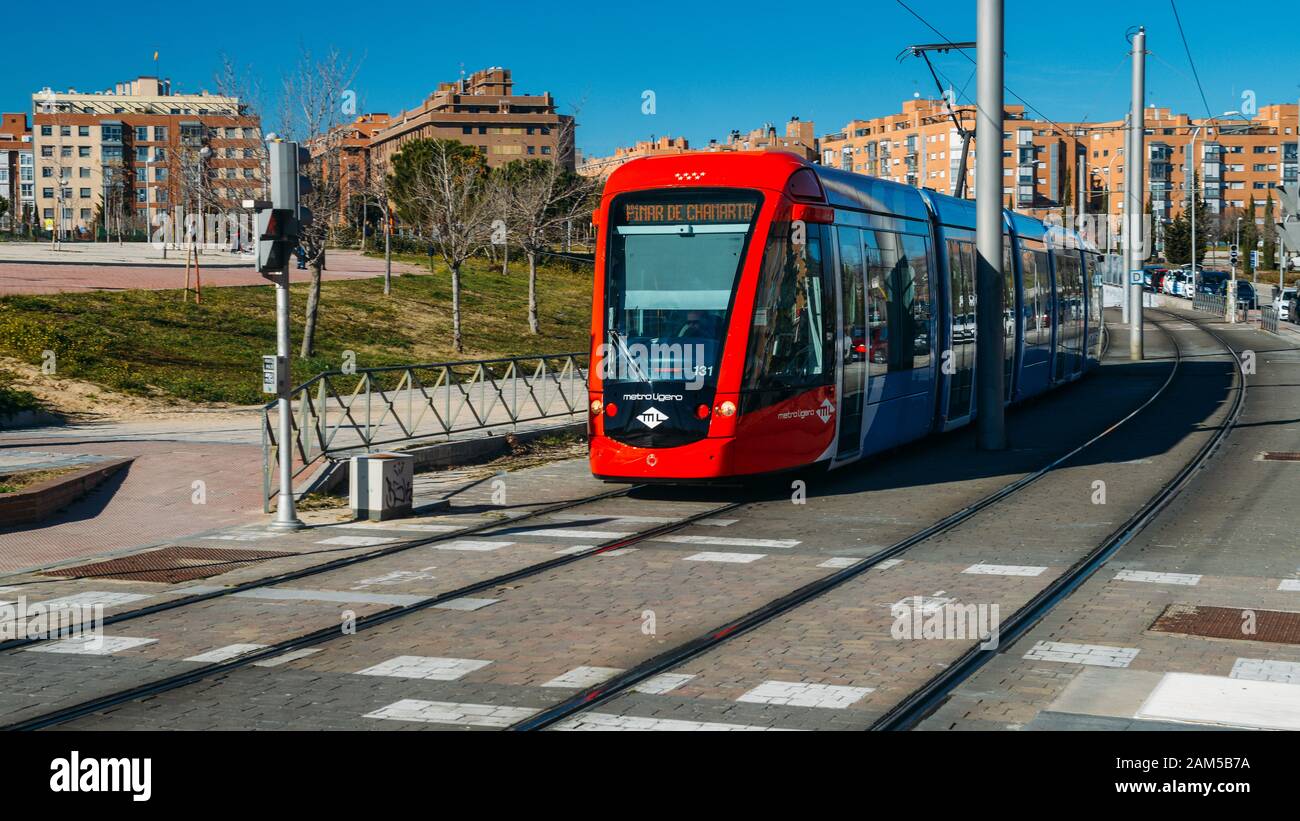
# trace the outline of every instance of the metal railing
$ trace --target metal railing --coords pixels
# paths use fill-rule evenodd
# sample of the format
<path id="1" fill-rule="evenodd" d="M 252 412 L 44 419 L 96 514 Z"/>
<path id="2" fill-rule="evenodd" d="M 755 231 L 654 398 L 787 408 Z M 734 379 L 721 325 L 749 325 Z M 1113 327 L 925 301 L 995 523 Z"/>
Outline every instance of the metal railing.
<path id="1" fill-rule="evenodd" d="M 1193 308 L 1199 311 L 1203 311 L 1216 314 L 1224 319 L 1227 315 L 1227 305 L 1226 298 L 1218 295 L 1202 293 L 1196 293 L 1193 298 Z"/>
<path id="2" fill-rule="evenodd" d="M 1261 326 L 1263 330 L 1278 334 L 1278 324 L 1279 320 L 1278 311 L 1271 307 L 1266 306 L 1261 309 Z"/>
<path id="3" fill-rule="evenodd" d="M 412 441 L 577 414 L 586 410 L 587 353 L 567 353 L 496 359 L 327 371 L 292 389 L 294 481 L 325 458 L 352 452 L 362 452 Z M 262 427 L 264 512 L 270 512 L 275 493 L 274 476 L 278 459 L 278 404 L 272 401 L 263 407 Z"/>

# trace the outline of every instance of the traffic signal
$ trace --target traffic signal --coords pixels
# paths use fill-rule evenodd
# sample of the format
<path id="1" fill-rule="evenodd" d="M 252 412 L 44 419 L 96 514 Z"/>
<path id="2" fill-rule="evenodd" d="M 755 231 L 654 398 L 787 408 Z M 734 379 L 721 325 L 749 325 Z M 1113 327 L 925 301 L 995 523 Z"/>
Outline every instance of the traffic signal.
<path id="1" fill-rule="evenodd" d="M 294 249 L 299 245 L 304 229 L 311 226 L 313 218 L 311 211 L 301 204 L 301 198 L 313 191 L 310 179 L 301 172 L 302 166 L 310 161 L 310 152 L 293 142 L 271 142 L 267 144 L 269 155 L 271 199 L 268 206 L 260 209 L 256 212 L 258 244 L 258 270 L 263 273 L 279 273 L 286 269 Z"/>

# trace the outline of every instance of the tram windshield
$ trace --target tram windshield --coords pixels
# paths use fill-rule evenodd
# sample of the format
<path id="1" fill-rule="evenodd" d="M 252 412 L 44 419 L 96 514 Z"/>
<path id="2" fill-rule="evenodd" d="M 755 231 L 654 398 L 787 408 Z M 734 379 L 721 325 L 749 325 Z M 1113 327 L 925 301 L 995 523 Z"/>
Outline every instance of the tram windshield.
<path id="1" fill-rule="evenodd" d="M 761 199 L 755 191 L 660 191 L 623 196 L 612 205 L 609 241 L 609 266 L 606 295 L 609 362 L 614 371 L 606 377 L 622 381 L 712 382 L 716 377 L 732 299 Z"/>

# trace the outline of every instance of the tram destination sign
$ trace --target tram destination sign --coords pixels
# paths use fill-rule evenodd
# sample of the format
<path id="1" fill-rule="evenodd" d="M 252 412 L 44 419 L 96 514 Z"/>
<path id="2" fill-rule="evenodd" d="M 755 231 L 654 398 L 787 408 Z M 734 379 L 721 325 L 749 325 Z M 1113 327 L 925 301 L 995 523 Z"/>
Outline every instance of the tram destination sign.
<path id="1" fill-rule="evenodd" d="M 751 201 L 730 201 L 717 199 L 696 201 L 674 201 L 654 203 L 644 202 L 630 202 L 623 205 L 623 225 L 697 224 L 731 224 L 752 222 L 758 203 Z"/>

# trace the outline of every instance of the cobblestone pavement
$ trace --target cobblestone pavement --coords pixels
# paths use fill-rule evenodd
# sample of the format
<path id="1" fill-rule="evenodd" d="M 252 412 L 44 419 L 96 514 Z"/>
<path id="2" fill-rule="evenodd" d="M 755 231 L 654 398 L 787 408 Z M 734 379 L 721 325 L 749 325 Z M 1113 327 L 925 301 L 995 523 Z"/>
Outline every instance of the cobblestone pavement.
<path id="1" fill-rule="evenodd" d="M 74 291 L 143 289 L 150 290 L 180 289 L 186 283 L 182 252 L 171 251 L 173 265 L 159 259 L 130 265 L 131 260 L 110 263 L 97 257 L 83 260 L 89 253 L 75 248 L 38 261 L 0 259 L 0 296 L 16 294 L 44 294 Z M 269 282 L 254 270 L 251 259 L 228 254 L 209 253 L 201 258 L 201 270 L 204 287 L 265 285 Z M 384 259 L 367 257 L 355 251 L 332 251 L 328 256 L 323 280 L 361 279 L 382 276 L 385 268 Z M 290 266 L 291 282 L 309 282 L 311 272 Z M 420 273 L 418 268 L 393 262 L 393 274 Z M 52 261 L 67 258 L 68 262 Z"/>
<path id="2" fill-rule="evenodd" d="M 1010 416 L 1014 448 L 1004 454 L 974 454 L 969 430 L 932 440 L 879 459 L 864 468 L 810 480 L 806 506 L 779 499 L 755 500 L 712 521 L 512 583 L 455 609 L 431 609 L 320 645 L 315 652 L 272 666 L 247 666 L 216 679 L 73 722 L 76 727 L 488 728 L 505 726 L 779 594 L 861 558 L 1002 487 L 1140 404 L 1168 374 L 1168 362 L 1112 363 L 1088 380 L 1019 409 Z M 890 637 L 892 603 L 924 595 L 923 607 L 951 597 L 963 603 L 1003 603 L 1007 613 L 1071 561 L 1069 556 L 1101 537 L 1177 469 L 1207 433 L 1197 424 L 1218 414 L 1231 364 L 1211 356 L 1193 360 L 1190 376 L 1203 400 L 1151 415 L 1168 421 L 1098 450 L 942 538 L 914 548 L 901 563 L 873 570 L 824 597 L 638 688 L 569 726 L 585 729 L 797 728 L 862 726 L 958 651 L 955 642 L 899 642 Z M 431 545 L 307 579 L 277 601 L 297 611 L 301 598 L 381 590 L 389 596 L 425 596 L 625 533 L 728 500 L 696 491 L 649 491 L 601 502 L 548 521 L 532 521 L 450 545 Z M 189 616 L 119 624 L 123 636 L 157 641 L 113 654 L 125 677 L 157 676 L 155 665 L 176 663 L 197 647 L 268 642 L 290 622 L 271 622 L 261 601 L 219 610 L 240 626 L 234 631 L 217 611 L 205 615 L 204 642 L 193 641 Z M 537 488 L 581 488 L 584 466 L 579 461 L 506 478 L 507 491 L 529 501 Z M 1107 505 L 1092 505 L 1093 483 L 1104 476 Z M 25 657 L 22 676 L 39 683 L 42 674 Z M 325 622 L 326 612 L 304 612 L 299 618 Z M 256 542 L 258 549 L 280 544 L 278 537 Z M 16 654 L 65 660 L 59 653 Z M 1152 333 L 1151 356 L 1161 353 Z"/>
<path id="3" fill-rule="evenodd" d="M 1030 632 L 957 690 L 952 699 L 924 723 L 922 728 L 1135 729 L 1180 725 L 1296 729 L 1300 724 L 1300 646 L 1252 630 L 1249 614 L 1239 618 L 1237 636 L 1212 638 L 1153 630 L 1156 621 L 1170 606 L 1241 608 L 1264 619 L 1266 610 L 1300 612 L 1300 560 L 1294 547 L 1298 516 L 1293 499 L 1300 463 L 1262 460 L 1264 452 L 1300 451 L 1300 351 L 1292 340 L 1239 326 L 1217 323 L 1210 326 L 1235 348 L 1255 352 L 1257 373 L 1247 376 L 1247 395 L 1242 420 L 1213 461 L 1156 521 Z M 1108 648 L 1113 661 L 1099 661 L 1106 653 L 1095 648 Z"/>

